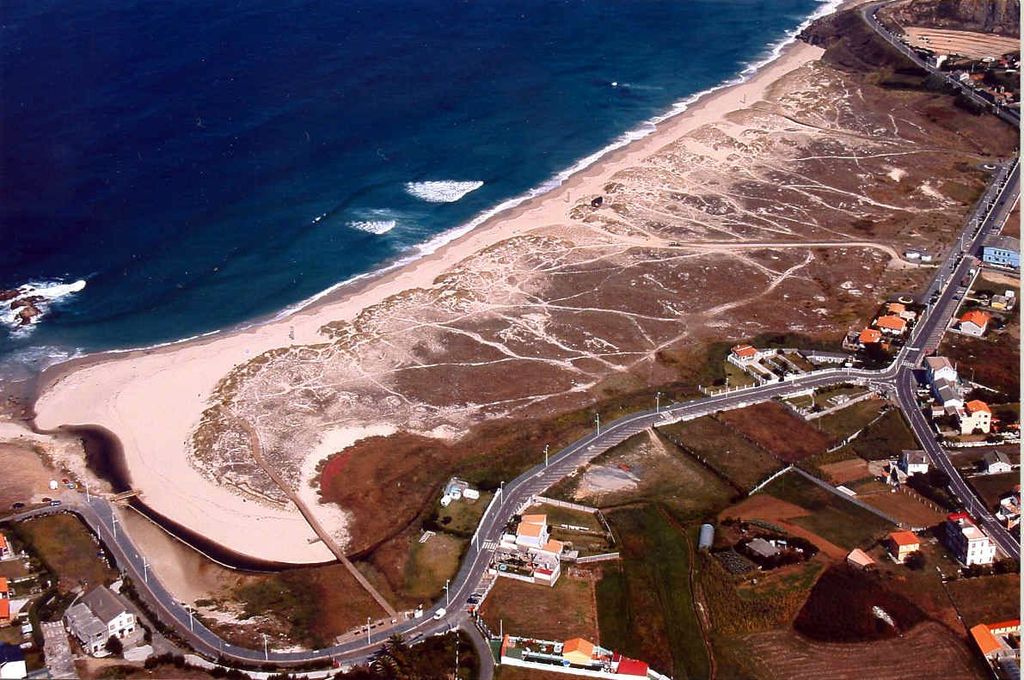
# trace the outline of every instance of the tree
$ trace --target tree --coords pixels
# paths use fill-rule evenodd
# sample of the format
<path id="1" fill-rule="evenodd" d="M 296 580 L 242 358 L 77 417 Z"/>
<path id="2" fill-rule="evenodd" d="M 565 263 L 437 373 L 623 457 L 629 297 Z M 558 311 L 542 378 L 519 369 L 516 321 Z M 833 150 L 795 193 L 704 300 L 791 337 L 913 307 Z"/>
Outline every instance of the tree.
<path id="1" fill-rule="evenodd" d="M 909 554 L 905 560 L 905 563 L 907 567 L 913 570 L 918 571 L 922 570 L 926 565 L 926 556 L 920 551 L 914 551 Z"/>
<path id="2" fill-rule="evenodd" d="M 105 648 L 112 656 L 121 656 L 123 652 L 123 645 L 120 639 L 115 636 L 110 636 L 105 644 Z"/>

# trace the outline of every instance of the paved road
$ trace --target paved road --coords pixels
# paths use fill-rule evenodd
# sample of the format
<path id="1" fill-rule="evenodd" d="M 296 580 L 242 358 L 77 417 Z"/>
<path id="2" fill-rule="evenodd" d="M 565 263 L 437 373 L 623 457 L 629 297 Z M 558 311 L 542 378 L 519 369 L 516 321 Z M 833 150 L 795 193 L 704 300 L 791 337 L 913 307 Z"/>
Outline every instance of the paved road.
<path id="1" fill-rule="evenodd" d="M 228 644 L 197 622 L 148 570 L 144 557 L 116 521 L 113 506 L 102 498 L 71 497 L 65 507 L 81 515 L 109 548 L 121 569 L 131 577 L 141 597 L 164 624 L 172 626 L 198 653 L 251 664 L 269 661 L 279 666 L 291 666 L 329 658 L 345 663 L 362 663 L 390 635 L 401 634 L 411 641 L 457 627 L 472 628 L 465 612 L 468 597 L 477 589 L 490 560 L 490 552 L 482 546 L 496 543 L 509 520 L 534 494 L 538 494 L 601 453 L 651 426 L 736 408 L 803 390 L 857 380 L 893 391 L 934 464 L 948 472 L 953 491 L 996 539 L 1003 551 L 1019 559 L 1019 542 L 999 525 L 973 495 L 938 444 L 916 402 L 914 368 L 937 341 L 964 294 L 958 284 L 972 264 L 963 254 L 977 252 L 984 238 L 1002 223 L 1019 195 L 1019 172 L 1015 162 L 1010 171 L 1003 167 L 966 226 L 959 246 L 940 268 L 923 301 L 930 303 L 908 344 L 891 365 L 881 370 L 829 369 L 779 384 L 753 387 L 626 416 L 579 440 L 501 487 L 443 601 L 438 602 L 419 619 L 402 621 L 390 628 L 371 631 L 370 636 L 315 651 L 283 652 L 248 649 Z M 872 5 L 864 11 L 865 20 L 876 27 Z M 19 517 L 61 510 L 46 508 Z M 470 635 L 476 647 L 484 638 Z"/>
<path id="2" fill-rule="evenodd" d="M 951 87 L 963 94 L 973 101 L 992 110 L 999 118 L 1016 127 L 1020 125 L 1020 116 L 1019 111 L 995 105 L 994 102 L 983 97 L 973 88 L 953 78 L 951 74 L 932 67 L 915 51 L 896 36 L 889 32 L 877 19 L 877 11 L 888 2 L 876 2 L 864 5 L 860 9 L 861 15 L 869 25 L 891 45 L 920 67 L 944 77 Z"/>

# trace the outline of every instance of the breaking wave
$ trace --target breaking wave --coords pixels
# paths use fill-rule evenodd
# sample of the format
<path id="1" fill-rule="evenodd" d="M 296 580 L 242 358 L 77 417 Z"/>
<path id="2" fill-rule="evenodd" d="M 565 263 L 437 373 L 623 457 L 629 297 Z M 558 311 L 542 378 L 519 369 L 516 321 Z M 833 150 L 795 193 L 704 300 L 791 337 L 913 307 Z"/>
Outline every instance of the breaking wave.
<path id="1" fill-rule="evenodd" d="M 456 181 L 447 180 L 441 181 L 410 182 L 405 184 L 405 189 L 410 195 L 425 201 L 435 203 L 449 203 L 458 201 L 467 194 L 480 188 L 484 185 L 484 181 Z"/>
<path id="2" fill-rule="evenodd" d="M 397 224 L 397 220 L 360 220 L 348 222 L 348 226 L 354 229 L 365 232 L 377 235 L 382 235 L 387 233 L 393 229 Z"/>
<path id="3" fill-rule="evenodd" d="M 30 282 L 13 289 L 14 295 L 9 297 L 0 304 L 0 322 L 10 328 L 13 334 L 21 335 L 27 333 L 50 311 L 51 307 L 66 298 L 82 291 L 86 286 L 86 281 L 81 279 L 70 283 L 60 281 L 38 282 Z M 24 323 L 19 313 L 28 305 L 33 305 L 39 313 Z"/>

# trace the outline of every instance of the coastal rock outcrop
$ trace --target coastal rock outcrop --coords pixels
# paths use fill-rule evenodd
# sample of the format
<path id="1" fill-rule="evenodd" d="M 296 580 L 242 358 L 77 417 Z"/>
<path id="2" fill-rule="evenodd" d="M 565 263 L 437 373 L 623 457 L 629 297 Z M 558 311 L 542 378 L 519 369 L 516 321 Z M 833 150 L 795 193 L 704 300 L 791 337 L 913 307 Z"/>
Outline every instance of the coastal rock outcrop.
<path id="1" fill-rule="evenodd" d="M 1020 15 L 1021 9 L 1019 0 L 910 0 L 892 5 L 888 9 L 889 16 L 901 25 L 983 32 L 1012 37 L 1020 37 Z"/>

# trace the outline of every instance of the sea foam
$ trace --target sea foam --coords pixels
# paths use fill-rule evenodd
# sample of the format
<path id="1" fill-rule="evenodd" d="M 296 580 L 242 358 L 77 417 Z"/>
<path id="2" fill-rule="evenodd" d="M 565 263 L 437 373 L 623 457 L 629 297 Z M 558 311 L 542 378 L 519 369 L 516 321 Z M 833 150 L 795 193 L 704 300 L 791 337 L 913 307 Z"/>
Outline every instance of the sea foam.
<path id="1" fill-rule="evenodd" d="M 393 229 L 397 224 L 397 220 L 357 220 L 348 222 L 348 226 L 354 229 L 376 235 L 382 235 L 387 233 Z"/>
<path id="2" fill-rule="evenodd" d="M 47 314 L 53 305 L 70 296 L 82 291 L 86 286 L 86 281 L 81 279 L 70 283 L 59 281 L 31 282 L 22 285 L 16 288 L 17 294 L 14 298 L 0 305 L 0 322 L 10 328 L 14 334 L 25 334 Z M 20 300 L 29 300 L 41 312 L 27 324 L 21 324 L 18 314 L 21 308 L 12 308 L 12 304 Z"/>
<path id="3" fill-rule="evenodd" d="M 441 181 L 410 182 L 405 184 L 405 189 L 409 194 L 427 202 L 438 203 L 449 203 L 458 201 L 467 194 L 480 188 L 484 185 L 484 181 L 460 181 L 447 180 Z"/>

